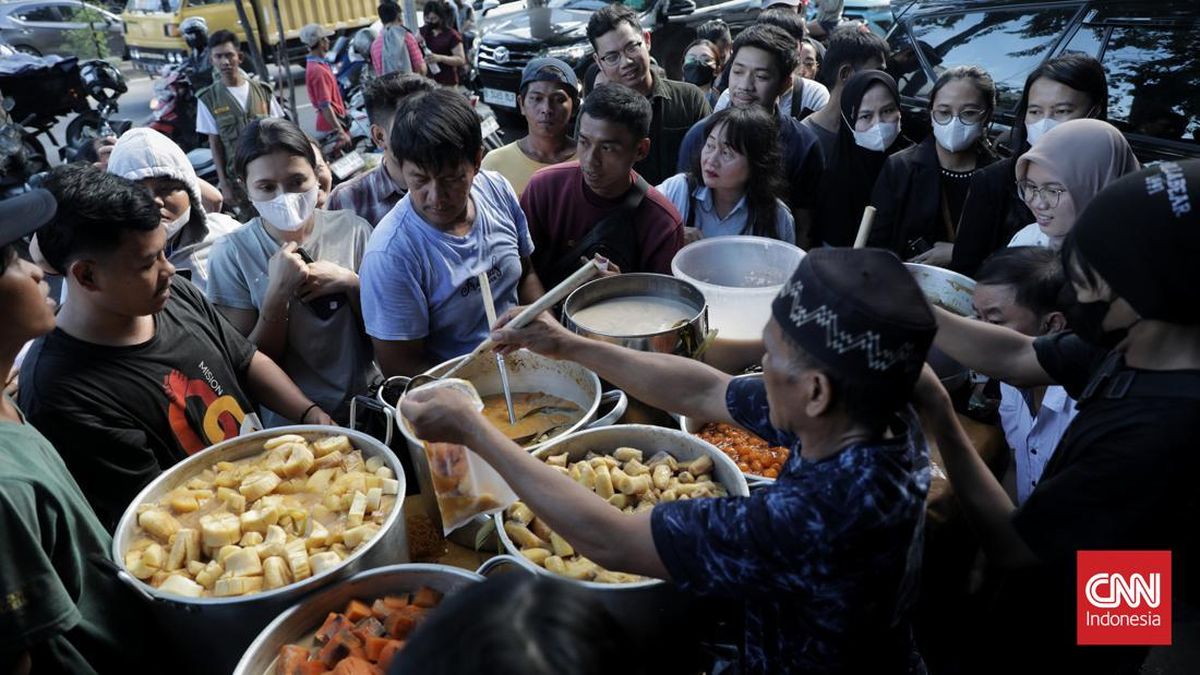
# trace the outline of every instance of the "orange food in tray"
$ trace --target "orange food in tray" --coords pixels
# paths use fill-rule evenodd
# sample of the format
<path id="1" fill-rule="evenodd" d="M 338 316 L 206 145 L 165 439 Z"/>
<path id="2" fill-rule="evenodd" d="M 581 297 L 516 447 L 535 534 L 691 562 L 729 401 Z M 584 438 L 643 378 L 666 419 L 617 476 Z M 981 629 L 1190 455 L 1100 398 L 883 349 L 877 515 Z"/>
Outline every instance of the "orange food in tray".
<path id="1" fill-rule="evenodd" d="M 790 453 L 786 447 L 771 446 L 765 441 L 757 436 L 732 425 L 721 423 L 708 423 L 695 435 L 715 446 L 732 459 L 743 473 L 774 479 L 778 477 Z"/>
<path id="2" fill-rule="evenodd" d="M 440 603 L 443 594 L 428 587 L 422 587 L 412 594 L 383 596 L 370 604 L 360 600 L 351 600 L 343 612 L 331 612 L 315 634 L 312 647 L 290 644 L 281 648 L 275 667 L 275 675 L 384 675 L 403 646 L 404 642 L 429 611 Z"/>

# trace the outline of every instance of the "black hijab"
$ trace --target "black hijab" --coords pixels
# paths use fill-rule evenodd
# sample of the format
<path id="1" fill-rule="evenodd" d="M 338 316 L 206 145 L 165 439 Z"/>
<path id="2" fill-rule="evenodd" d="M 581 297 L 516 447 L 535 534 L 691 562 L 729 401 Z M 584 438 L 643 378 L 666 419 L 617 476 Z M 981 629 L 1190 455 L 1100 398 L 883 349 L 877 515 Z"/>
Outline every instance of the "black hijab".
<path id="1" fill-rule="evenodd" d="M 876 152 L 858 146 L 855 141 L 852 126 L 865 93 L 875 84 L 882 84 L 890 91 L 898 106 L 900 100 L 896 81 L 889 74 L 876 70 L 865 70 L 856 73 L 847 80 L 843 88 L 840 103 L 841 122 L 832 156 L 826 158 L 826 168 L 821 181 L 821 206 L 815 220 L 818 241 L 835 246 L 852 246 L 865 207 L 869 204 L 876 180 L 890 151 L 902 145 L 898 139 L 888 151 Z"/>

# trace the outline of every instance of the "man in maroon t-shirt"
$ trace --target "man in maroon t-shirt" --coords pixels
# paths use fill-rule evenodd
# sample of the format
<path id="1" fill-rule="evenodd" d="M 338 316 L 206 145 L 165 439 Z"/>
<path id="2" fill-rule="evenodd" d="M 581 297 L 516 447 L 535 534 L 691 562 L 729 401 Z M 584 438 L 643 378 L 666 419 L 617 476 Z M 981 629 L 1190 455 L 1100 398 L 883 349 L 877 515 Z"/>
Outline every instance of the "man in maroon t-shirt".
<path id="1" fill-rule="evenodd" d="M 647 185 L 631 167 L 646 156 L 650 148 L 649 130 L 652 114 L 648 99 L 620 84 L 602 84 L 584 100 L 577 135 L 577 161 L 550 166 L 535 172 L 520 199 L 535 246 L 532 264 L 547 287 L 555 285 L 581 264 L 578 258 L 598 253 L 616 263 L 625 272 L 653 272 L 670 274 L 670 261 L 684 243 L 682 219 L 674 205 L 654 187 Z M 588 241 L 587 234 L 599 224 L 605 234 L 598 240 Z"/>

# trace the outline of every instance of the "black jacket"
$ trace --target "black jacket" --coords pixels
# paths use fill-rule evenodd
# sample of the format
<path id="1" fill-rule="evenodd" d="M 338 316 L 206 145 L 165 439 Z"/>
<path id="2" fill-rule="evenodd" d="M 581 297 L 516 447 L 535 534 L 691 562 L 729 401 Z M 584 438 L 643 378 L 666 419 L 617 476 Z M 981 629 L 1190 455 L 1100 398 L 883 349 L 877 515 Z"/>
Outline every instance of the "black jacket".
<path id="1" fill-rule="evenodd" d="M 871 203 L 877 210 L 869 241 L 869 246 L 890 249 L 905 260 L 915 254 L 909 250 L 909 243 L 921 238 L 930 244 L 940 241 L 950 241 L 950 234 L 943 209 L 941 171 L 937 155 L 935 138 L 931 135 L 920 143 L 888 157 L 874 187 Z M 996 160 L 993 154 L 980 151 L 977 166 L 982 167 Z"/>
<path id="2" fill-rule="evenodd" d="M 1034 221 L 1034 216 L 1017 194 L 1015 182 L 1015 167 L 1016 155 L 997 162 L 974 174 L 960 220 L 958 233 L 950 268 L 973 278 L 983 261 L 993 252 L 1006 246 L 1014 234 L 1023 227 Z"/>

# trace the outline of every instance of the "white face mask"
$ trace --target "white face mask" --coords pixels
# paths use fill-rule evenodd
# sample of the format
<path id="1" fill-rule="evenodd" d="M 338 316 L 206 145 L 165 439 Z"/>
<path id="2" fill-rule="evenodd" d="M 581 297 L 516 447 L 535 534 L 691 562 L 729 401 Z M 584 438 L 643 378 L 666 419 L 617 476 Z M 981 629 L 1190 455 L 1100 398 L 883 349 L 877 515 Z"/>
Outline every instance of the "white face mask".
<path id="1" fill-rule="evenodd" d="M 261 217 L 277 229 L 288 232 L 293 232 L 301 229 L 314 211 L 318 195 L 318 187 L 314 187 L 306 192 L 294 193 L 283 193 L 268 201 L 251 200 Z"/>
<path id="2" fill-rule="evenodd" d="M 854 130 L 853 133 L 856 144 L 866 149 L 878 152 L 883 152 L 894 143 L 900 132 L 900 123 L 898 119 L 896 122 L 880 122 L 865 131 Z"/>
<path id="3" fill-rule="evenodd" d="M 983 128 L 982 124 L 965 125 L 957 116 L 950 119 L 948 123 L 944 125 L 934 122 L 932 126 L 934 135 L 938 143 L 949 152 L 958 152 L 968 148 L 980 137 Z"/>
<path id="4" fill-rule="evenodd" d="M 177 219 L 166 224 L 166 230 L 167 238 L 169 239 L 182 230 L 189 223 L 192 213 L 190 205 Z"/>
<path id="5" fill-rule="evenodd" d="M 1044 117 L 1036 123 L 1026 123 L 1027 139 L 1031 146 L 1035 144 L 1039 139 L 1052 129 L 1059 125 L 1060 122 L 1049 117 Z"/>

